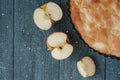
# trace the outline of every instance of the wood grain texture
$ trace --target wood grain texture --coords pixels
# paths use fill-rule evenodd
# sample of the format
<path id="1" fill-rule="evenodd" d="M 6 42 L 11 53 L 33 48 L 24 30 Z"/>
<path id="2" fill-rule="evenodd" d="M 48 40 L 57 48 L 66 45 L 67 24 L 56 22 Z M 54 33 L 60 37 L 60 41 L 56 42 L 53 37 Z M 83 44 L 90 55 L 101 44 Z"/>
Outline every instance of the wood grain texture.
<path id="1" fill-rule="evenodd" d="M 13 80 L 13 7 L 14 3 L 13 5 L 13 0 L 0 0 L 0 80 Z"/>
<path id="2" fill-rule="evenodd" d="M 102 55 L 98 54 L 98 52 L 94 51 L 86 45 L 82 39 L 81 38 L 76 32 L 73 28 L 73 26 L 71 23 L 71 21 L 69 13 L 69 0 L 0 0 L 0 80 L 119 80 L 120 78 L 120 61 L 115 59 L 107 58 L 106 58 Z M 52 2 L 56 2 L 56 3 L 60 5 L 62 9 L 64 14 L 62 20 L 61 20 L 55 24 L 53 26 L 50 30 L 46 31 L 41 30 L 35 26 L 33 19 L 33 13 L 36 8 L 43 4 L 47 2 Z M 52 58 L 51 55 L 46 46 L 46 39 L 48 35 L 56 31 L 61 31 L 67 33 L 70 39 L 71 44 L 74 46 L 74 51 L 72 55 L 67 59 L 66 60 L 58 61 Z M 93 77 L 87 78 L 83 78 L 79 73 L 77 69 L 76 63 L 85 56 L 89 56 L 93 58 L 96 64 L 96 73 Z"/>
<path id="3" fill-rule="evenodd" d="M 106 58 L 106 80 L 119 80 L 120 78 L 120 60 L 108 58 Z"/>
<path id="4" fill-rule="evenodd" d="M 33 21 L 33 13 L 35 9 L 36 8 L 45 3 L 49 1 L 35 0 L 16 0 L 15 3 L 15 29 L 14 27 L 15 32 L 14 47 L 15 45 L 14 52 L 15 52 L 14 57 L 14 62 L 15 60 L 14 67 L 14 79 L 17 80 L 58 80 L 59 76 L 59 61 L 55 61 L 51 56 L 49 51 L 47 50 L 46 45 L 46 39 L 49 33 L 50 33 L 56 30 L 52 29 L 47 31 L 43 31 L 37 28 Z M 59 28 L 59 26 L 55 24 L 54 27 Z"/>
<path id="5" fill-rule="evenodd" d="M 74 31 L 73 27 L 72 22 L 70 22 L 69 8 L 69 4 L 68 0 L 61 0 L 61 4 L 64 14 L 64 16 L 62 20 L 61 21 L 61 27 L 62 31 L 66 32 L 67 31 L 71 42 L 74 47 L 74 51 L 72 56 L 64 61 L 61 61 L 60 64 L 60 80 L 104 80 L 105 74 L 105 57 L 101 55 L 100 55 L 96 52 L 91 49 L 87 46 L 86 45 L 80 37 L 76 32 L 77 31 Z M 96 64 L 97 68 L 97 69 L 96 73 L 94 77 L 87 78 L 83 78 L 79 73 L 77 69 L 77 61 L 78 61 L 85 56 L 89 56 L 93 58 Z M 62 28 L 63 27 L 65 28 Z"/>

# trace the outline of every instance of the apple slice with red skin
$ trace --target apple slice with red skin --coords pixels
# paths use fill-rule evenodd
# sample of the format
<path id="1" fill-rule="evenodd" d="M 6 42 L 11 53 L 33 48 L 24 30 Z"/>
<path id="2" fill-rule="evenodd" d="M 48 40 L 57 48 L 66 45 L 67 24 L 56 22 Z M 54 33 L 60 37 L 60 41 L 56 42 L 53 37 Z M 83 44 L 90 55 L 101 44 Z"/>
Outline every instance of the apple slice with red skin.
<path id="1" fill-rule="evenodd" d="M 51 52 L 52 57 L 58 60 L 63 60 L 67 58 L 72 54 L 73 50 L 73 46 L 70 44 L 67 34 L 62 32 L 55 32 L 51 34 L 50 34 L 47 39 L 46 44 L 47 42 L 47 46 Z"/>
<path id="2" fill-rule="evenodd" d="M 63 14 L 62 10 L 59 5 L 53 2 L 49 2 L 45 4 L 36 9 L 35 10 L 33 16 L 34 21 L 37 26 L 38 27 L 43 30 L 47 30 L 51 28 L 54 23 L 58 21 L 62 18 Z"/>

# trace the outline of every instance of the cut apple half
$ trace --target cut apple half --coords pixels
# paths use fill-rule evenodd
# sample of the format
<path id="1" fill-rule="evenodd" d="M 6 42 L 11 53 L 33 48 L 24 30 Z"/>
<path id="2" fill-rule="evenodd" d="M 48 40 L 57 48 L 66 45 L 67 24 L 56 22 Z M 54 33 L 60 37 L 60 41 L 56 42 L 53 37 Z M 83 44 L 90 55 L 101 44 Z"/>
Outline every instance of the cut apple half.
<path id="1" fill-rule="evenodd" d="M 47 13 L 49 14 L 51 19 L 54 21 L 58 21 L 62 18 L 63 14 L 62 10 L 57 4 L 53 2 L 50 2 L 45 5 L 47 5 L 46 8 Z"/>
<path id="2" fill-rule="evenodd" d="M 78 70 L 83 77 L 89 77 L 94 75 L 96 70 L 96 67 L 94 61 L 91 59 L 93 58 L 91 58 L 87 56 L 85 57 L 81 60 L 77 62 L 77 66 Z"/>
<path id="3" fill-rule="evenodd" d="M 71 55 L 73 51 L 73 47 L 69 42 L 69 40 L 67 34 L 66 34 L 62 32 L 56 32 L 52 33 L 52 34 L 48 36 L 47 40 L 46 44 L 47 42 L 47 46 L 51 52 L 52 57 L 58 60 L 62 60 L 67 58 Z"/>
<path id="4" fill-rule="evenodd" d="M 59 5 L 53 2 L 49 2 L 45 4 L 36 9 L 35 10 L 33 16 L 33 18 L 35 23 L 39 28 L 43 30 L 47 30 L 51 28 L 54 23 L 58 21 L 62 18 L 63 14 L 62 10 Z"/>
<path id="5" fill-rule="evenodd" d="M 34 13 L 34 21 L 35 23 L 40 29 L 45 30 L 49 30 L 47 29 L 51 28 L 52 24 L 50 19 L 46 16 L 44 10 L 39 8 L 37 8 Z"/>

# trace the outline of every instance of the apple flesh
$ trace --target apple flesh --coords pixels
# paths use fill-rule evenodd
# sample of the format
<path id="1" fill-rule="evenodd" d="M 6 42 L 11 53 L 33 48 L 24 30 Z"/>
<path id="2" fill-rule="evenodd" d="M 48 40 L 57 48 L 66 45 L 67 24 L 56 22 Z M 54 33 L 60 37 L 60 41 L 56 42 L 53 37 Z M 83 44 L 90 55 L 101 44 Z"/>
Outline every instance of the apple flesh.
<path id="1" fill-rule="evenodd" d="M 69 42 L 68 36 L 64 33 L 62 32 L 56 32 L 52 33 L 52 34 L 48 36 L 47 41 L 47 46 L 51 52 L 52 57 L 58 60 L 62 60 L 67 58 L 71 55 L 73 51 L 73 47 Z"/>
<path id="2" fill-rule="evenodd" d="M 49 30 L 47 29 L 51 28 L 52 24 L 50 19 L 46 16 L 45 17 L 45 13 L 43 9 L 37 8 L 34 13 L 34 21 L 37 26 L 41 29 L 44 30 Z"/>
<path id="3" fill-rule="evenodd" d="M 36 9 L 35 10 L 33 16 L 34 21 L 37 26 L 41 29 L 43 30 L 47 30 L 51 28 L 53 24 L 61 19 L 63 15 L 62 9 L 59 7 L 59 5 L 53 2 L 49 2 L 45 4 Z"/>
<path id="4" fill-rule="evenodd" d="M 77 66 L 78 70 L 83 77 L 89 77 L 94 75 L 96 70 L 95 64 L 93 60 L 91 59 L 93 58 L 91 58 L 87 56 L 85 57 L 81 60 L 77 62 Z"/>

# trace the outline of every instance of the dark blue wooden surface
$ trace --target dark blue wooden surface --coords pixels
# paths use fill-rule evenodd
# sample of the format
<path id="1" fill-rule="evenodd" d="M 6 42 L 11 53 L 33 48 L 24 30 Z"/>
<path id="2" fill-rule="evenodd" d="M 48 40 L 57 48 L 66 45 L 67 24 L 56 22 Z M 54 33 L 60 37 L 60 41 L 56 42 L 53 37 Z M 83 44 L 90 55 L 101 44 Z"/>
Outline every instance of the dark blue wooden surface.
<path id="1" fill-rule="evenodd" d="M 104 56 L 99 54 L 88 47 L 77 34 L 74 30 L 69 15 L 69 0 L 0 0 L 0 80 L 120 80 L 120 60 L 114 59 L 109 58 L 109 57 L 105 58 Z M 37 28 L 33 20 L 33 13 L 35 9 L 36 8 L 45 3 L 51 1 L 58 3 L 61 7 L 64 13 L 64 15 L 61 21 L 57 22 L 51 29 L 47 31 L 43 31 Z M 54 60 L 51 56 L 50 53 L 47 48 L 45 42 L 48 35 L 55 31 L 60 31 L 65 32 L 69 35 L 70 40 L 74 47 L 74 51 L 72 55 L 72 56 L 65 60 L 61 61 Z M 94 59 L 97 68 L 95 76 L 88 78 L 83 78 L 79 73 L 77 70 L 76 63 L 79 60 L 85 56 L 90 56 Z"/>
<path id="2" fill-rule="evenodd" d="M 13 45 L 13 40 L 14 42 L 13 37 L 13 9 L 14 3 L 13 5 L 13 0 L 0 0 L 0 80 L 13 80 L 13 74 L 14 76 L 13 71 L 14 71 L 13 66 L 13 56 L 14 58 L 13 52 L 13 48 L 14 50 Z"/>

